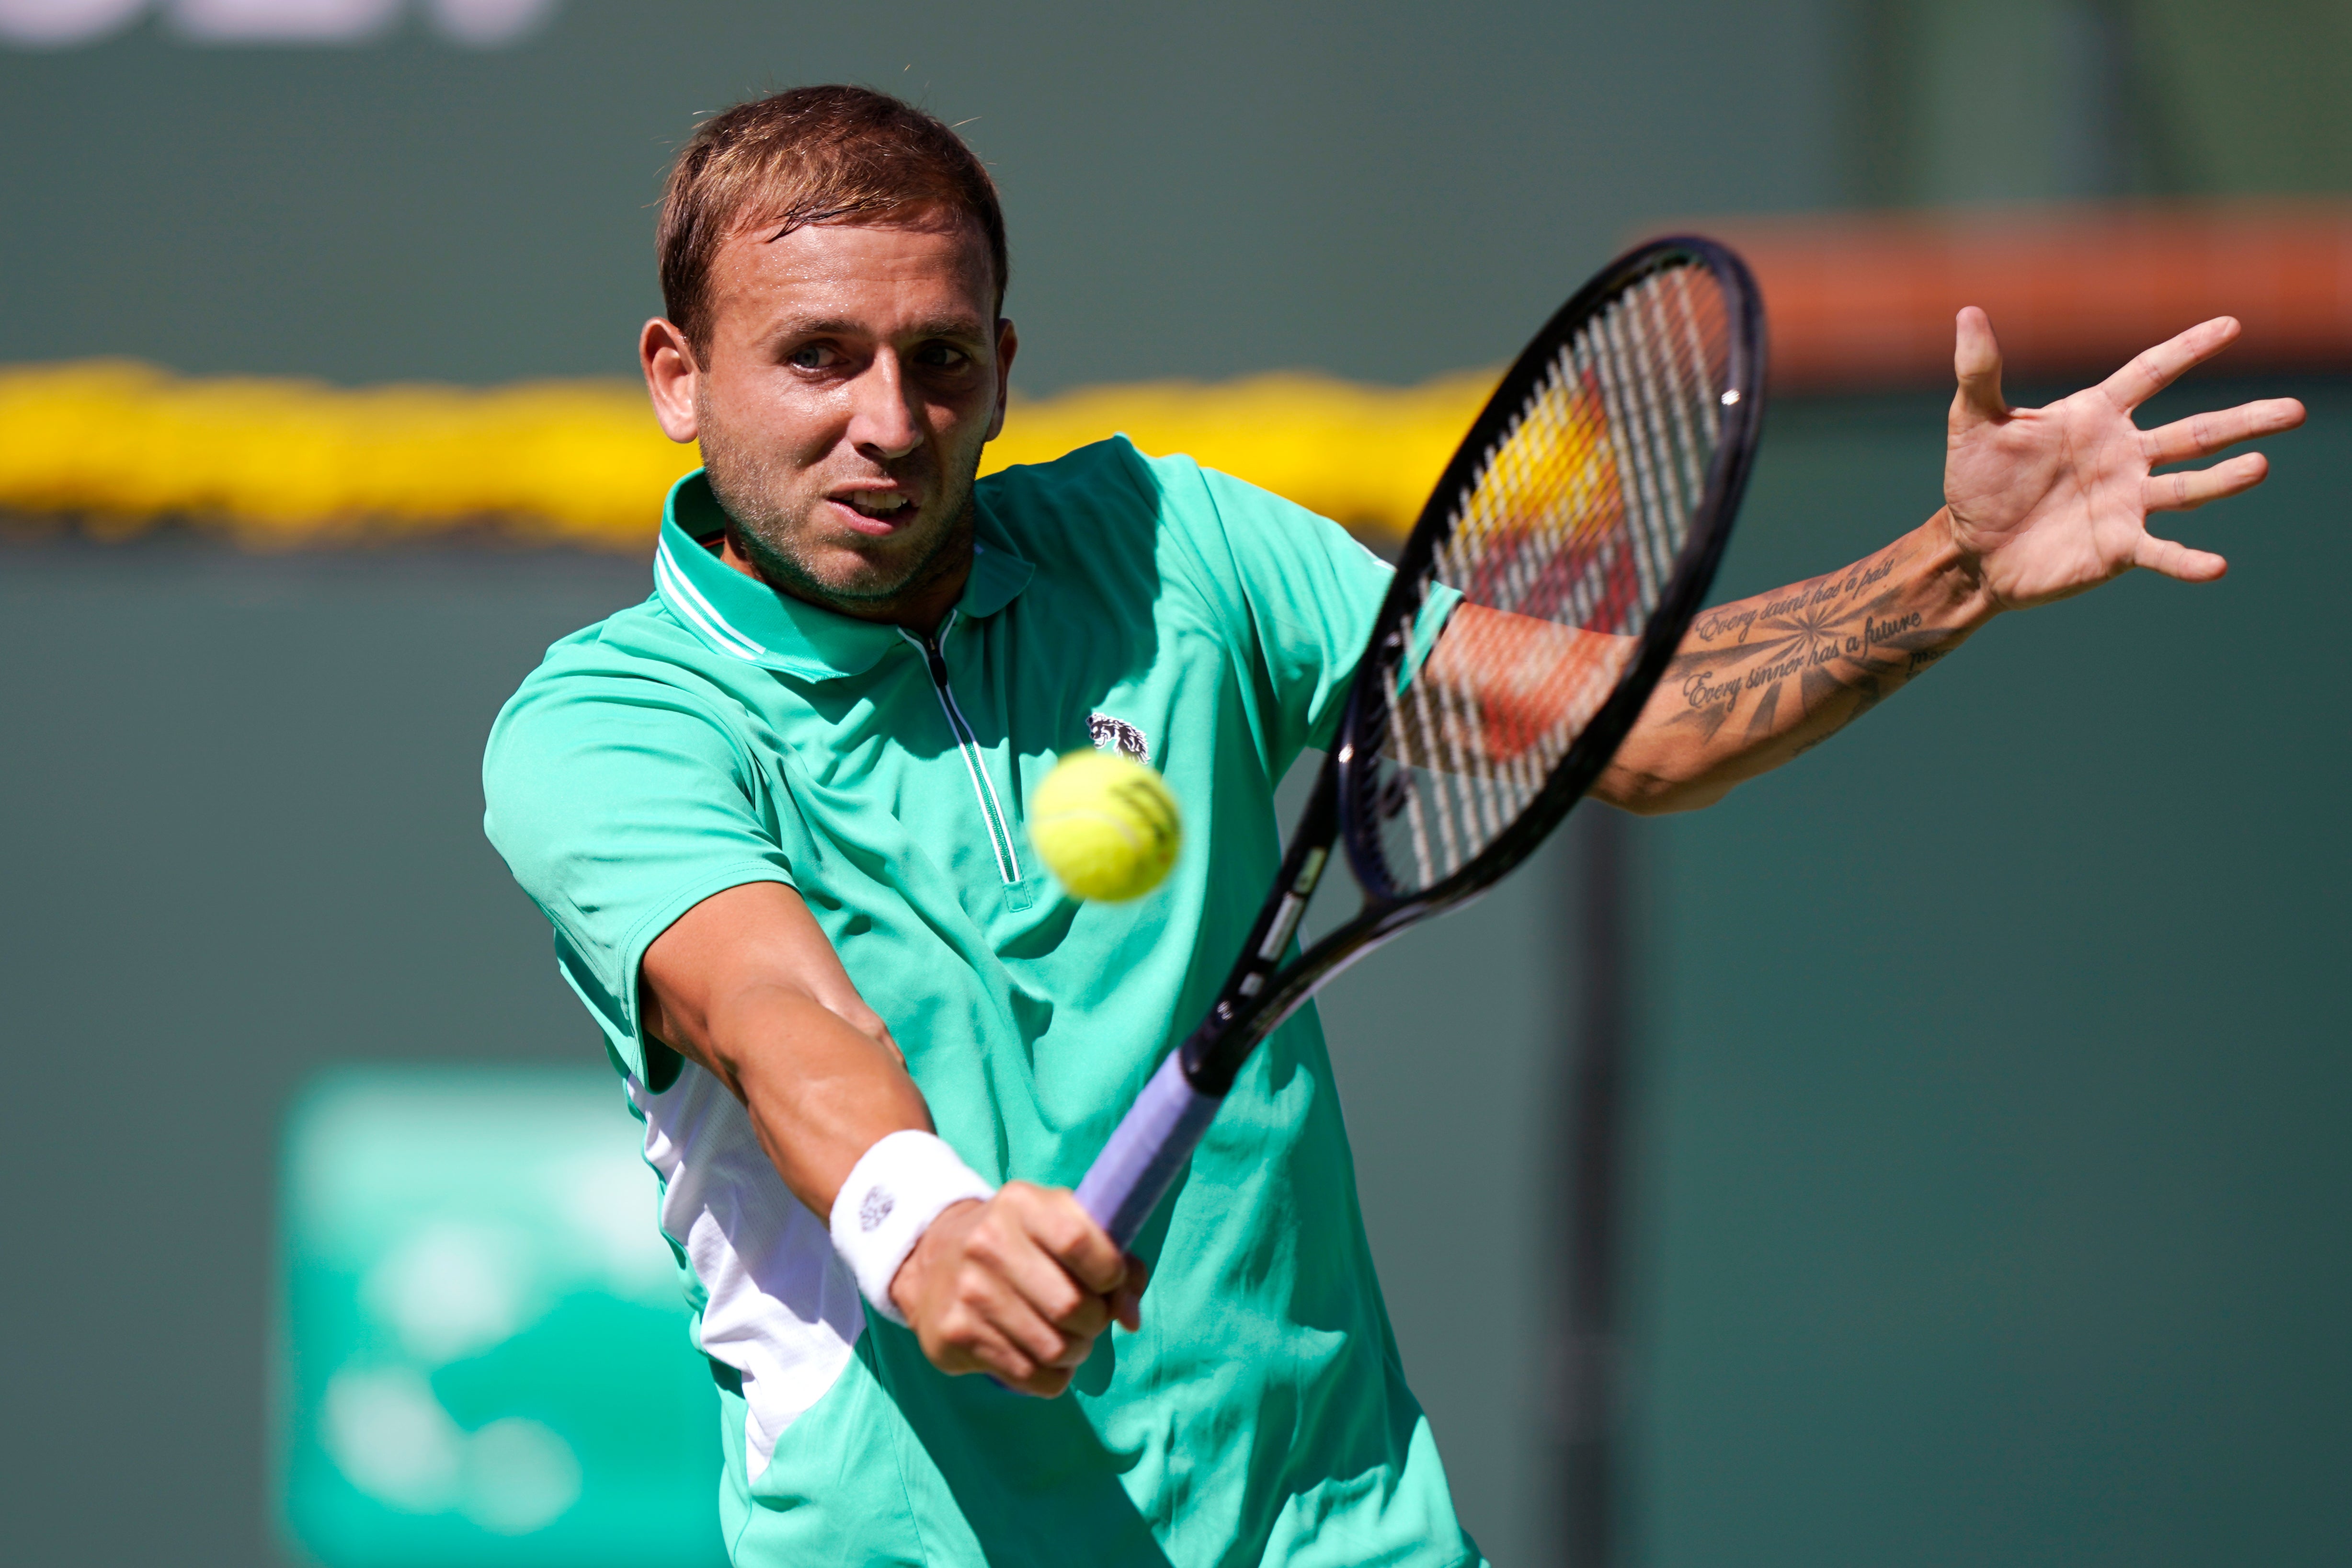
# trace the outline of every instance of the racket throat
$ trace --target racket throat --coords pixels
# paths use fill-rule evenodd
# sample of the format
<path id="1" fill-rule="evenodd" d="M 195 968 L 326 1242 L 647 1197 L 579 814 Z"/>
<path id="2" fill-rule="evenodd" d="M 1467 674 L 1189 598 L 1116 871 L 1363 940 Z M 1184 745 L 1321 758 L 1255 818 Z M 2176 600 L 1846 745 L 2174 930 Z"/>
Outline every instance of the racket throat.
<path id="1" fill-rule="evenodd" d="M 1254 948 L 1247 948 L 1241 974 L 1234 990 L 1244 999 L 1255 997 L 1262 990 L 1293 939 L 1328 857 L 1328 848 L 1317 847 L 1307 851 L 1298 876 L 1293 879 L 1262 936 L 1257 937 Z"/>
<path id="2" fill-rule="evenodd" d="M 1267 990 L 1299 929 L 1305 911 L 1329 862 L 1339 825 L 1337 766 L 1327 759 L 1277 876 L 1281 896 L 1261 908 L 1212 1011 L 1179 1050 L 1184 1076 L 1197 1091 L 1220 1097 L 1228 1090 L 1242 1059 L 1282 1018 L 1260 1018 L 1274 998 Z"/>

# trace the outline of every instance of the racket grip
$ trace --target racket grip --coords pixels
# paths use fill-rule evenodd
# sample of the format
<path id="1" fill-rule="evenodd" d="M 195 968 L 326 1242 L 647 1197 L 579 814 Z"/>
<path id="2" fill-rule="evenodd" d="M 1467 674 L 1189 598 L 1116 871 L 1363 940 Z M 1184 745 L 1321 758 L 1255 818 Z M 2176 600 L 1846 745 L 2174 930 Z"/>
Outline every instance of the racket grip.
<path id="1" fill-rule="evenodd" d="M 1183 1074 L 1181 1050 L 1170 1053 L 1126 1114 L 1075 1192 L 1078 1202 L 1122 1249 L 1128 1248 L 1150 1217 L 1213 1117 L 1222 1099 L 1194 1090 Z"/>

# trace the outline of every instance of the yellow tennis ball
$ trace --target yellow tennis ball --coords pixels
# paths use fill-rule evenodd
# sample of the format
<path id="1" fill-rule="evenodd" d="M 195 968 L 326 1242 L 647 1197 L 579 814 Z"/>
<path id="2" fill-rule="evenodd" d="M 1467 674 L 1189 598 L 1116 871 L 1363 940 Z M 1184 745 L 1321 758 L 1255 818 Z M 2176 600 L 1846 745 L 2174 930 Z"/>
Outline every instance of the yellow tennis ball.
<path id="1" fill-rule="evenodd" d="M 1172 867 L 1181 845 L 1181 826 L 1178 805 L 1160 776 L 1150 767 L 1116 752 L 1080 751 L 1066 754 L 1048 773 L 1032 795 L 1027 826 L 1031 840 L 1046 865 L 1069 893 L 1077 899 L 1118 901 L 1140 897 L 1158 885 Z"/>

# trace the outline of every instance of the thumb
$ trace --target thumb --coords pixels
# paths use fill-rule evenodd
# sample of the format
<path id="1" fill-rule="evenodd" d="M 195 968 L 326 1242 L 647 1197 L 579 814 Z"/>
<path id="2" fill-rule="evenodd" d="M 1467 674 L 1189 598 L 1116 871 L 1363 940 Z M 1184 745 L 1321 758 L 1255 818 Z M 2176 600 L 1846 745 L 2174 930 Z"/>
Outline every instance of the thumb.
<path id="1" fill-rule="evenodd" d="M 1958 386 L 1950 414 L 1950 427 L 1954 435 L 1980 425 L 2005 420 L 2009 411 L 2000 384 L 2002 364 L 2000 348 L 1986 313 L 1979 307 L 1965 307 L 1957 317 L 1954 366 Z"/>

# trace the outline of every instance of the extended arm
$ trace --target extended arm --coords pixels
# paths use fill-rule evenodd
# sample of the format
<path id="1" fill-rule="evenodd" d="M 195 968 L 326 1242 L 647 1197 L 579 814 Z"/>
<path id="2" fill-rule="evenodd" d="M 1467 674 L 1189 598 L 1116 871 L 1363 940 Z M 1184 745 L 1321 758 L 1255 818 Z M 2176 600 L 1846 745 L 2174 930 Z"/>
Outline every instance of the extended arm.
<path id="1" fill-rule="evenodd" d="M 884 1023 L 860 997 L 798 893 L 776 882 L 756 882 L 729 889 L 699 903 L 673 923 L 647 950 L 642 966 L 643 1020 L 646 1032 L 714 1074 L 746 1106 L 763 1149 L 793 1194 L 820 1216 L 828 1214 L 840 1186 L 867 1148 L 892 1131 L 932 1131 L 930 1114 Z"/>
<path id="2" fill-rule="evenodd" d="M 1674 665 L 1595 794 L 1639 811 L 1698 807 L 1829 737 L 1954 649 L 1995 615 L 2081 594 L 2139 566 L 2189 583 L 2215 580 L 2227 570 L 2223 559 L 2148 533 L 2150 511 L 2184 510 L 2251 489 L 2267 475 L 2265 458 L 2246 453 L 2203 470 L 2153 476 L 2154 467 L 2215 455 L 2238 441 L 2298 426 L 2305 410 L 2294 399 L 2263 400 L 2142 432 L 2132 412 L 2192 366 L 2222 351 L 2239 333 L 2234 319 L 2213 319 L 2138 356 L 2101 384 L 2042 409 L 2011 409 L 2001 392 L 2000 350 L 1983 311 L 1970 308 L 1958 316 L 1943 508 L 1913 532 L 1843 571 L 1712 610 L 1696 620 Z"/>
<path id="3" fill-rule="evenodd" d="M 1628 809 L 1653 813 L 1699 807 L 1827 738 L 1953 650 L 1995 615 L 2077 595 L 2139 566 L 2187 582 L 2214 581 L 2227 570 L 2223 558 L 2148 534 L 2148 512 L 2188 510 L 2250 489 L 2266 477 L 2266 459 L 2249 452 L 2201 470 L 2153 476 L 2152 468 L 2215 455 L 2241 440 L 2300 426 L 2305 411 L 2294 399 L 2267 399 L 2141 431 L 2132 411 L 2193 365 L 2222 351 L 2239 333 L 2233 319 L 2211 320 L 2142 354 L 2101 384 L 2042 409 L 2011 409 L 2001 395 L 2000 351 L 1983 312 L 1970 307 L 1958 317 L 1956 366 L 1959 386 L 1949 415 L 1944 508 L 1911 533 L 1839 572 L 1707 611 L 1694 624 L 1668 673 L 1592 794 Z M 1507 617 L 1465 609 L 1464 647 L 1499 637 L 1548 637 L 1566 658 L 1613 670 L 1631 645 L 1531 624 L 1501 629 Z M 1525 700 L 1491 680 L 1470 677 L 1490 728 L 1547 723 L 1551 713 L 1518 714 Z M 1443 640 L 1431 669 L 1467 668 L 1445 664 Z"/>
<path id="4" fill-rule="evenodd" d="M 895 1131 L 932 1131 L 928 1109 L 883 1021 L 864 1003 L 799 894 L 779 883 L 756 882 L 720 892 L 687 911 L 646 950 L 640 991 L 646 1032 L 712 1073 L 745 1105 L 761 1144 L 791 1192 L 821 1217 L 830 1215 L 840 1188 L 866 1151 Z M 937 1366 L 952 1373 L 987 1370 L 1013 1387 L 1045 1395 L 1059 1394 L 1112 1319 L 1135 1327 L 1141 1275 L 1066 1193 L 1011 1182 L 987 1203 L 961 1202 L 943 1211 L 924 1232 L 893 1280 L 889 1293 Z"/>
<path id="5" fill-rule="evenodd" d="M 1858 718 L 1971 636 L 1996 611 L 1976 563 L 1953 542 L 1948 508 L 1889 546 L 1834 574 L 1710 609 L 1696 619 L 1654 697 L 1592 793 L 1612 804 L 1644 812 L 1684 810 L 1713 804 L 1739 783 L 1779 766 Z"/>

